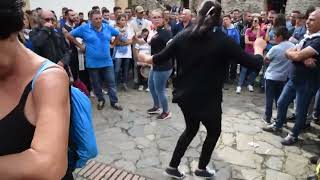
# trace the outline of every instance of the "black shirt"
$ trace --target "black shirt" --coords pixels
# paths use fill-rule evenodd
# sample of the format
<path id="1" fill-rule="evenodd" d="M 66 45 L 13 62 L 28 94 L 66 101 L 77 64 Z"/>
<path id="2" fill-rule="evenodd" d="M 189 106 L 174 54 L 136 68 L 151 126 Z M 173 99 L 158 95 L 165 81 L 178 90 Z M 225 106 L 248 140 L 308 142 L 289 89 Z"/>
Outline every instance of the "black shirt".
<path id="1" fill-rule="evenodd" d="M 68 65 L 70 61 L 70 54 L 66 46 L 66 43 L 62 34 L 58 33 L 56 30 L 48 28 L 49 27 L 40 27 L 42 28 L 37 28 L 33 30 L 30 34 L 30 37 L 33 45 L 33 49 L 35 53 L 41 56 L 46 58 L 55 63 L 58 63 L 61 59 L 63 63 Z"/>
<path id="2" fill-rule="evenodd" d="M 319 75 L 320 75 L 319 71 L 320 63 L 320 55 L 319 57 L 320 49 L 320 37 L 313 37 L 315 38 L 308 39 L 305 41 L 302 47 L 302 49 L 309 47 L 313 48 L 318 54 L 317 56 L 313 57 L 314 58 L 318 61 L 316 61 L 317 67 L 315 68 L 310 68 L 305 66 L 303 62 L 293 62 L 293 67 L 291 77 L 293 81 L 304 81 L 308 80 L 310 81 L 319 82 L 320 80 Z"/>
<path id="3" fill-rule="evenodd" d="M 172 36 L 171 32 L 162 27 L 157 30 L 157 34 L 154 36 L 152 38 L 150 43 L 151 47 L 151 55 L 156 54 L 158 53 L 166 47 L 167 43 L 172 37 Z M 154 65 L 153 68 L 154 71 L 167 71 L 173 68 L 173 63 L 171 59 L 170 58 L 166 61 L 164 61 Z"/>
<path id="4" fill-rule="evenodd" d="M 205 33 L 201 39 L 190 38 L 191 30 L 189 29 L 177 35 L 161 53 L 154 55 L 153 60 L 154 64 L 161 64 L 171 58 L 176 58 L 177 62 L 177 76 L 174 80 L 173 102 L 181 103 L 194 104 L 194 107 L 202 107 L 205 105 L 214 103 L 219 106 L 221 105 L 222 97 L 222 86 L 224 81 L 225 71 L 226 68 L 229 64 L 228 60 L 233 60 L 246 67 L 259 71 L 262 65 L 263 57 L 259 55 L 250 55 L 244 52 L 241 47 L 228 37 L 224 33 L 220 31 L 215 32 L 211 31 L 206 34 Z"/>

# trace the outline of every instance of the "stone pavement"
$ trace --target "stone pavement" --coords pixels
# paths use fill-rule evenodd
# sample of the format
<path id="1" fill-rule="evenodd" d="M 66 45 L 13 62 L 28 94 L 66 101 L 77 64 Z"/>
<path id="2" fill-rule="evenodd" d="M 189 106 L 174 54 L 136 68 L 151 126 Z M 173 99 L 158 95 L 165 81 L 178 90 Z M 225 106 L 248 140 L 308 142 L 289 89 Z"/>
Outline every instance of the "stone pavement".
<path id="1" fill-rule="evenodd" d="M 295 146 L 285 147 L 280 144 L 281 137 L 276 136 L 262 131 L 261 128 L 264 124 L 260 119 L 264 106 L 264 99 L 263 94 L 253 93 L 249 93 L 244 89 L 241 95 L 235 94 L 233 85 L 229 90 L 224 91 L 222 134 L 214 152 L 209 166 L 217 170 L 216 180 L 238 179 L 255 180 L 284 180 L 305 179 L 314 172 L 315 166 L 309 164 L 308 158 L 320 152 L 319 143 L 317 136 L 317 132 L 319 132 L 319 126 L 313 124 L 312 129 L 301 135 L 301 141 Z M 119 92 L 119 99 L 125 110 L 121 112 L 113 110 L 107 104 L 103 111 L 94 110 L 94 122 L 99 150 L 99 155 L 95 160 L 135 173 L 148 177 L 155 180 L 163 180 L 168 179 L 162 175 L 164 168 L 168 165 L 174 148 L 179 137 L 185 126 L 182 113 L 176 104 L 170 104 L 173 115 L 172 119 L 166 120 L 157 120 L 155 116 L 147 115 L 146 110 L 151 107 L 152 101 L 150 95 L 146 92 L 139 92 L 135 90 L 131 90 L 128 92 Z M 200 130 L 185 155 L 180 166 L 181 169 L 188 174 L 187 180 L 197 179 L 192 174 L 198 164 L 198 160 L 202 145 L 206 135 L 205 127 L 201 126 Z M 167 94 L 171 97 L 171 91 Z M 292 127 L 291 123 L 288 128 Z M 283 138 L 286 134 L 282 134 Z"/>

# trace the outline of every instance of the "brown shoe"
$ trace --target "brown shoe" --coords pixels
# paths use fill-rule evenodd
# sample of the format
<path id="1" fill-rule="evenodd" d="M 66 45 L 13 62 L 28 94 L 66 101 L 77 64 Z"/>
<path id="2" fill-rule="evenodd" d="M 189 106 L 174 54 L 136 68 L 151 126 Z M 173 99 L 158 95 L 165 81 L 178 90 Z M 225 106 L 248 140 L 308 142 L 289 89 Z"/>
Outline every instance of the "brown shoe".
<path id="1" fill-rule="evenodd" d="M 119 111 L 122 111 L 123 109 L 121 105 L 117 103 L 116 103 L 112 105 L 113 108 Z"/>

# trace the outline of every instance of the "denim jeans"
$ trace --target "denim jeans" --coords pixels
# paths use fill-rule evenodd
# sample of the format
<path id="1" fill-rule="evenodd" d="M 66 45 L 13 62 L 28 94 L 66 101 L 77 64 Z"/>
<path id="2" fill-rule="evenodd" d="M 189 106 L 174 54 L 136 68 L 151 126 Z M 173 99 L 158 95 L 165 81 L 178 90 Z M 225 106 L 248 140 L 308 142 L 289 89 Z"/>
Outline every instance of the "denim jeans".
<path id="1" fill-rule="evenodd" d="M 285 82 L 283 81 L 277 81 L 266 79 L 265 82 L 265 117 L 267 120 L 271 120 L 272 116 L 272 112 L 273 102 L 277 103 L 278 100 L 280 96 L 282 91 L 285 84 Z"/>
<path id="2" fill-rule="evenodd" d="M 114 66 L 115 76 L 116 84 L 119 84 L 120 82 L 121 73 L 119 72 L 121 72 L 121 68 L 122 68 L 123 76 L 123 83 L 127 83 L 128 81 L 128 74 L 129 70 L 130 60 L 129 58 L 116 58 L 114 61 Z"/>
<path id="3" fill-rule="evenodd" d="M 157 71 L 151 70 L 149 75 L 148 84 L 153 100 L 154 104 L 154 107 L 160 107 L 160 103 L 163 110 L 163 112 L 169 112 L 168 101 L 166 94 L 166 84 L 172 72 L 172 68 L 171 70 L 165 71 Z"/>
<path id="4" fill-rule="evenodd" d="M 116 90 L 116 86 L 114 74 L 114 70 L 113 66 L 108 66 L 110 67 L 98 68 L 88 68 L 88 70 L 93 88 L 96 95 L 98 99 L 98 101 L 105 101 L 104 96 L 102 92 L 102 83 L 103 81 L 99 78 L 102 77 L 103 77 L 106 82 L 107 80 L 108 92 L 108 93 L 111 105 L 113 105 L 118 102 L 117 94 Z"/>
<path id="5" fill-rule="evenodd" d="M 246 68 L 247 67 L 241 66 L 239 81 L 238 86 L 242 87 L 243 86 L 246 79 L 247 73 L 249 73 L 248 76 L 248 85 L 252 85 L 253 87 L 256 76 L 256 72 Z"/>
<path id="6" fill-rule="evenodd" d="M 317 82 L 311 81 L 297 81 L 289 80 L 286 84 L 279 98 L 278 102 L 276 127 L 281 128 L 286 119 L 287 112 L 289 104 L 293 101 L 294 98 L 296 98 L 296 108 L 295 112 L 296 118 L 295 124 L 292 130 L 292 134 L 294 137 L 298 137 L 300 130 L 304 127 L 306 120 L 309 105 L 313 96 L 314 96 L 317 90 L 318 84 Z"/>

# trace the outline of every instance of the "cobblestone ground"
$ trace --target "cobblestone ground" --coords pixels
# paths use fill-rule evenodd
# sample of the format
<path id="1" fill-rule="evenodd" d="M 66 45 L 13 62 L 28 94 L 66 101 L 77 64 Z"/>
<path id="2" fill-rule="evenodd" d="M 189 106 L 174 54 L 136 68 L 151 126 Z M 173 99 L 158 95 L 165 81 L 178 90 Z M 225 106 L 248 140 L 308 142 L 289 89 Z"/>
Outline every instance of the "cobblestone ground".
<path id="1" fill-rule="evenodd" d="M 319 152 L 319 140 L 316 133 L 319 132 L 319 126 L 312 124 L 312 129 L 302 134 L 301 139 L 296 146 L 285 147 L 280 144 L 281 137 L 270 134 L 262 131 L 261 128 L 264 124 L 260 119 L 263 110 L 264 98 L 262 94 L 254 93 L 249 93 L 245 89 L 241 95 L 235 94 L 233 85 L 229 90 L 224 91 L 222 134 L 214 152 L 209 166 L 217 170 L 216 179 L 220 180 L 235 179 L 258 180 L 285 180 L 304 179 L 314 171 L 315 167 L 309 163 L 308 158 Z M 174 104 L 170 104 L 173 115 L 172 119 L 166 120 L 157 120 L 155 116 L 151 116 L 146 113 L 146 109 L 151 108 L 151 96 L 146 92 L 139 92 L 135 90 L 131 90 L 128 92 L 119 92 L 119 99 L 125 110 L 121 112 L 113 110 L 107 105 L 103 111 L 98 111 L 94 110 L 94 121 L 99 151 L 99 155 L 96 160 L 157 180 L 168 179 L 162 175 L 163 170 L 168 164 L 178 138 L 185 127 L 182 113 L 178 107 Z M 196 179 L 192 173 L 197 166 L 202 144 L 207 134 L 203 125 L 183 158 L 180 168 L 188 174 L 187 180 L 191 180 Z M 289 130 L 293 124 L 289 124 Z M 285 137 L 286 133 L 281 136 Z M 171 95 L 171 91 L 167 94 Z"/>

